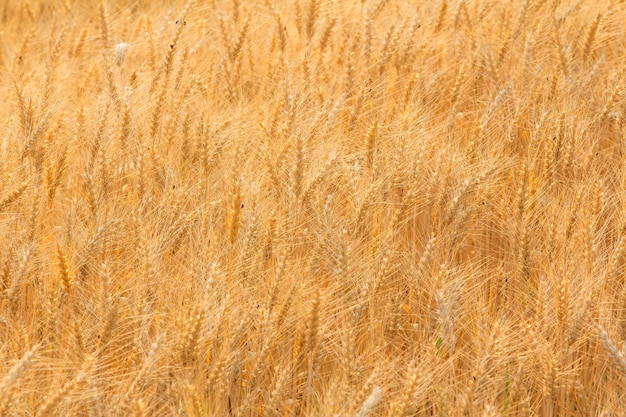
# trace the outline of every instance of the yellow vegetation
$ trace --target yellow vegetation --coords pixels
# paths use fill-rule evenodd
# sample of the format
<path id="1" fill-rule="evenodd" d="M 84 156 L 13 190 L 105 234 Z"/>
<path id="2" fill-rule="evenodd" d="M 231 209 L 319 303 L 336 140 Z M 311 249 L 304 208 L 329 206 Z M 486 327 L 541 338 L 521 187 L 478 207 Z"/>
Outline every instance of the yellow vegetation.
<path id="1" fill-rule="evenodd" d="M 0 415 L 17 416 L 595 416 L 626 415 L 626 123 L 626 7 L 615 0 L 531 0 L 504 2 L 485 0 L 208 0 L 159 2 L 146 0 L 34 0 L 0 2 Z"/>

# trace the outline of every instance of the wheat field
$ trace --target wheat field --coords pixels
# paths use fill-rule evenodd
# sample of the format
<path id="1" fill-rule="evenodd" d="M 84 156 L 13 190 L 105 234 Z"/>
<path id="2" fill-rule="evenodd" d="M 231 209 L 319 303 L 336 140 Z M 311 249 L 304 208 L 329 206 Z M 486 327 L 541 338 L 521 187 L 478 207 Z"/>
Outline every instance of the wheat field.
<path id="1" fill-rule="evenodd" d="M 0 9 L 0 416 L 626 416 L 626 79 L 626 4 L 616 0 L 258 0 L 134 1 L 112 0 L 3 0 Z"/>

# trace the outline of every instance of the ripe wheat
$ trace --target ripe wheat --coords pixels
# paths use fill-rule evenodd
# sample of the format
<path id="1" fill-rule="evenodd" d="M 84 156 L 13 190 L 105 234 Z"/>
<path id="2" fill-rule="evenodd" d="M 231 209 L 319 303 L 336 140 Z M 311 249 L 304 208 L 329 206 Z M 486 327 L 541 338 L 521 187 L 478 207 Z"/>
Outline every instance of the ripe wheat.
<path id="1" fill-rule="evenodd" d="M 2 134 L 0 138 L 0 415 L 170 416 L 435 416 L 626 415 L 626 189 L 625 8 L 611 0 L 497 2 L 486 0 L 449 1 L 387 0 L 201 0 L 168 2 L 105 0 L 63 1 L 56 8 L 43 0 L 0 3 L 0 78 Z"/>

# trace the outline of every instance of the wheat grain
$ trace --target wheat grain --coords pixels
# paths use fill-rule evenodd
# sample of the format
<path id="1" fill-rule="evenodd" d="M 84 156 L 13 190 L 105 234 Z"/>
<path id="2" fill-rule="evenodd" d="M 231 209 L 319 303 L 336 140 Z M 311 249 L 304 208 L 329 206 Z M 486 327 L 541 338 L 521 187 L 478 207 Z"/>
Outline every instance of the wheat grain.
<path id="1" fill-rule="evenodd" d="M 0 415 L 244 415 L 248 416 L 519 415 L 626 415 L 623 340 L 626 333 L 624 262 L 624 71 L 625 10 L 612 1 L 532 0 L 506 5 L 493 0 L 418 2 L 379 0 L 321 0 L 207 1 L 170 4 L 97 0 L 84 7 L 64 0 L 55 11 L 43 0 L 0 5 L 0 90 L 8 97 L 0 105 L 0 279 Z M 41 346 L 30 357 L 24 346 Z"/>
<path id="2" fill-rule="evenodd" d="M 20 360 L 15 363 L 0 383 L 0 413 L 4 414 L 7 410 L 11 399 L 11 387 L 15 382 L 19 378 L 26 372 L 31 365 L 33 359 L 39 348 L 38 344 L 25 353 Z"/>

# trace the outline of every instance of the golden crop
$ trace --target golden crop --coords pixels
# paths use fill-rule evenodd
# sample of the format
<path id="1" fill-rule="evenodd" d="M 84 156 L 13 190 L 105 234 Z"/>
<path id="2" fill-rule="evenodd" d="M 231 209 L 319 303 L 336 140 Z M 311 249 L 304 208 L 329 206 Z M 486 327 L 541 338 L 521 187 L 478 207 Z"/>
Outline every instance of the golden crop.
<path id="1" fill-rule="evenodd" d="M 626 6 L 618 0 L 437 0 L 208 0 L 159 2 L 144 0 L 5 0 L 0 7 L 0 415 L 13 416 L 613 416 L 626 415 L 626 100 Z"/>

